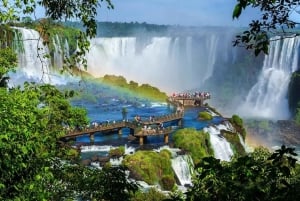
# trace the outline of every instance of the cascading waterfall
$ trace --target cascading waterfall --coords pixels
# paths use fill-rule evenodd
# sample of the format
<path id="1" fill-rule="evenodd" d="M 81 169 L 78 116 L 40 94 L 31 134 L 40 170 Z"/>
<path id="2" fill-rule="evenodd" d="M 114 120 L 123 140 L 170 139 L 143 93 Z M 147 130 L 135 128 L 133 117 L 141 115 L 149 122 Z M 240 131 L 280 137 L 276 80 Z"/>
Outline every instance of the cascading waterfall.
<path id="1" fill-rule="evenodd" d="M 61 43 L 58 35 L 54 35 L 56 36 L 53 39 L 53 44 L 54 48 L 53 57 L 54 68 L 59 69 L 61 69 L 63 65 L 63 52 L 64 54 L 63 50 L 62 52 Z"/>
<path id="2" fill-rule="evenodd" d="M 54 47 L 53 62 L 55 64 L 51 64 L 51 59 L 49 59 L 50 53 L 48 47 L 43 44 L 43 40 L 38 32 L 32 29 L 21 28 L 19 27 L 15 27 L 13 28 L 19 31 L 15 33 L 16 42 L 13 43 L 13 49 L 17 52 L 18 58 L 18 67 L 17 73 L 10 73 L 10 77 L 9 86 L 22 85 L 25 80 L 33 81 L 37 82 L 57 84 L 65 84 L 67 80 L 71 81 L 72 80 L 77 82 L 78 78 L 67 76 L 69 75 L 63 75 L 56 73 L 56 70 L 61 68 L 63 64 L 63 56 L 69 56 L 69 50 L 68 45 L 66 40 L 64 46 L 64 52 L 62 49 L 60 40 L 58 36 L 55 36 L 52 42 Z M 49 68 L 54 66 L 55 67 L 54 71 Z M 20 45 L 18 41 L 22 41 Z"/>
<path id="3" fill-rule="evenodd" d="M 91 48 L 87 56 L 88 66 L 88 72 L 97 77 L 107 74 L 111 74 L 124 76 L 128 80 L 133 80 L 139 83 L 147 83 L 157 87 L 164 91 L 169 92 L 189 90 L 195 88 L 200 88 L 203 83 L 213 75 L 214 69 L 216 62 L 228 61 L 232 52 L 226 50 L 231 46 L 232 32 L 228 32 L 204 31 L 191 36 L 167 36 L 139 38 L 140 37 L 124 37 L 102 38 L 96 38 L 91 40 Z"/>
<path id="4" fill-rule="evenodd" d="M 241 114 L 245 116 L 265 118 L 278 120 L 279 119 L 288 119 L 290 116 L 288 105 L 287 92 L 291 74 L 298 69 L 299 45 L 300 40 L 299 37 L 286 38 L 281 40 L 279 37 L 272 37 L 271 40 L 269 50 L 269 54 L 265 56 L 263 67 L 260 75 L 257 82 L 248 93 L 246 100 L 239 110 Z"/>
<path id="5" fill-rule="evenodd" d="M 230 161 L 232 156 L 234 154 L 229 142 L 221 135 L 221 130 L 226 130 L 230 131 L 232 127 L 231 124 L 227 123 L 228 124 L 223 124 L 212 126 L 206 127 L 202 130 L 205 132 L 208 132 L 210 135 L 210 142 L 214 150 L 215 159 L 216 158 L 225 161 Z"/>
<path id="6" fill-rule="evenodd" d="M 188 155 L 180 155 L 172 159 L 172 167 L 180 183 L 180 185 L 184 186 L 185 185 L 192 185 L 192 176 L 191 176 L 193 173 L 193 162 L 190 156 Z"/>
<path id="7" fill-rule="evenodd" d="M 38 32 L 34 30 L 30 29 L 21 28 L 15 27 L 15 29 L 17 29 L 21 32 L 23 43 L 24 51 L 22 51 L 18 52 L 19 68 L 18 76 L 20 76 L 20 74 L 24 74 L 27 78 L 35 80 L 41 80 L 46 83 L 50 82 L 50 78 L 49 76 L 50 72 L 49 68 L 50 64 L 50 60 L 45 57 L 49 52 L 48 47 L 43 45 L 43 41 Z M 14 80 L 14 76 L 13 75 L 12 80 Z"/>

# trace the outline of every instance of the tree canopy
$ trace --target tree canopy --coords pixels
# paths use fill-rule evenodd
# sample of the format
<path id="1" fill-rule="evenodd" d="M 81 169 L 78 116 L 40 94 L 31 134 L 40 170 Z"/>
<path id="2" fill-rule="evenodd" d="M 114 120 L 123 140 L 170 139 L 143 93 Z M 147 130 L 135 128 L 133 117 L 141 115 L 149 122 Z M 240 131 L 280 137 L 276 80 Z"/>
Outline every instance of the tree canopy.
<path id="1" fill-rule="evenodd" d="M 247 7 L 251 7 L 257 9 L 261 11 L 261 18 L 254 20 L 249 24 L 249 28 L 241 34 L 236 36 L 236 39 L 234 43 L 235 46 L 242 44 L 244 44 L 247 49 L 254 49 L 255 56 L 262 52 L 268 54 L 269 39 L 273 35 L 281 35 L 285 37 L 293 37 L 296 35 L 292 35 L 291 29 L 295 28 L 299 23 L 291 19 L 291 14 L 298 14 L 299 10 L 300 2 L 299 0 L 237 0 L 237 3 L 234 8 L 232 17 L 233 19 L 238 18 Z"/>

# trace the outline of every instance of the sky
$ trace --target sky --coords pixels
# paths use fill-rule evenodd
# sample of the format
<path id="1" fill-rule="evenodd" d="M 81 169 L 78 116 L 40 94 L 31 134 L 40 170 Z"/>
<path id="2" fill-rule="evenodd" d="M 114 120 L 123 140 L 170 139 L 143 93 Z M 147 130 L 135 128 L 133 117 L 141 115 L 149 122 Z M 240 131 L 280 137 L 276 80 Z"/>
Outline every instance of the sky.
<path id="1" fill-rule="evenodd" d="M 114 6 L 113 10 L 107 9 L 105 3 L 102 3 L 102 7 L 98 11 L 97 19 L 100 21 L 125 22 L 143 22 L 155 24 L 172 25 L 199 26 L 204 26 L 208 25 L 213 26 L 247 26 L 253 18 L 258 16 L 258 12 L 252 9 L 246 9 L 238 20 L 232 20 L 232 13 L 237 0 L 111 0 Z"/>

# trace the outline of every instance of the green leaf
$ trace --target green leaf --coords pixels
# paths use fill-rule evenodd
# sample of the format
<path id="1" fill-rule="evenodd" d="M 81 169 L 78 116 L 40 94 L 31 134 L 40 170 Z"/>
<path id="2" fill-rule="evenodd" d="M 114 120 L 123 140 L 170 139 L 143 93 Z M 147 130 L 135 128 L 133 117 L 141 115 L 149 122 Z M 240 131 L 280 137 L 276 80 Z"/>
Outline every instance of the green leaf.
<path id="1" fill-rule="evenodd" d="M 240 15 L 242 11 L 242 6 L 241 8 L 240 4 L 237 4 L 234 9 L 232 17 L 234 18 L 232 19 L 237 18 L 240 16 Z"/>

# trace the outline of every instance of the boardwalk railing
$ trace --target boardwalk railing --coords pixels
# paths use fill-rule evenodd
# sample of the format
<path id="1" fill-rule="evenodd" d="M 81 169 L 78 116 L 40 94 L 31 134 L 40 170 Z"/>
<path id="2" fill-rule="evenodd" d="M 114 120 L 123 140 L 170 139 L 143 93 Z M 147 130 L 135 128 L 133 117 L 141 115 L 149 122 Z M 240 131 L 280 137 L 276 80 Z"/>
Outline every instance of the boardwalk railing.
<path id="1" fill-rule="evenodd" d="M 206 95 L 208 96 L 172 96 L 168 97 L 167 102 L 168 102 L 175 105 L 184 106 L 203 106 L 205 100 L 210 99 L 210 95 Z"/>
<path id="2" fill-rule="evenodd" d="M 103 125 L 99 125 L 93 128 L 88 128 L 80 130 L 76 130 L 70 131 L 64 136 L 61 138 L 73 138 L 79 136 L 85 135 L 87 134 L 92 135 L 97 132 L 111 132 L 117 130 L 119 133 L 121 129 L 125 128 L 129 128 L 133 131 L 132 135 L 137 135 L 137 132 L 134 131 L 142 130 L 137 128 L 142 128 L 145 126 L 154 125 L 158 125 L 162 123 L 165 123 L 177 120 L 180 122 L 183 117 L 183 113 L 172 113 L 174 114 L 170 114 L 156 117 L 151 121 L 138 121 L 140 122 L 134 121 L 120 121 L 112 123 L 108 123 Z"/>

